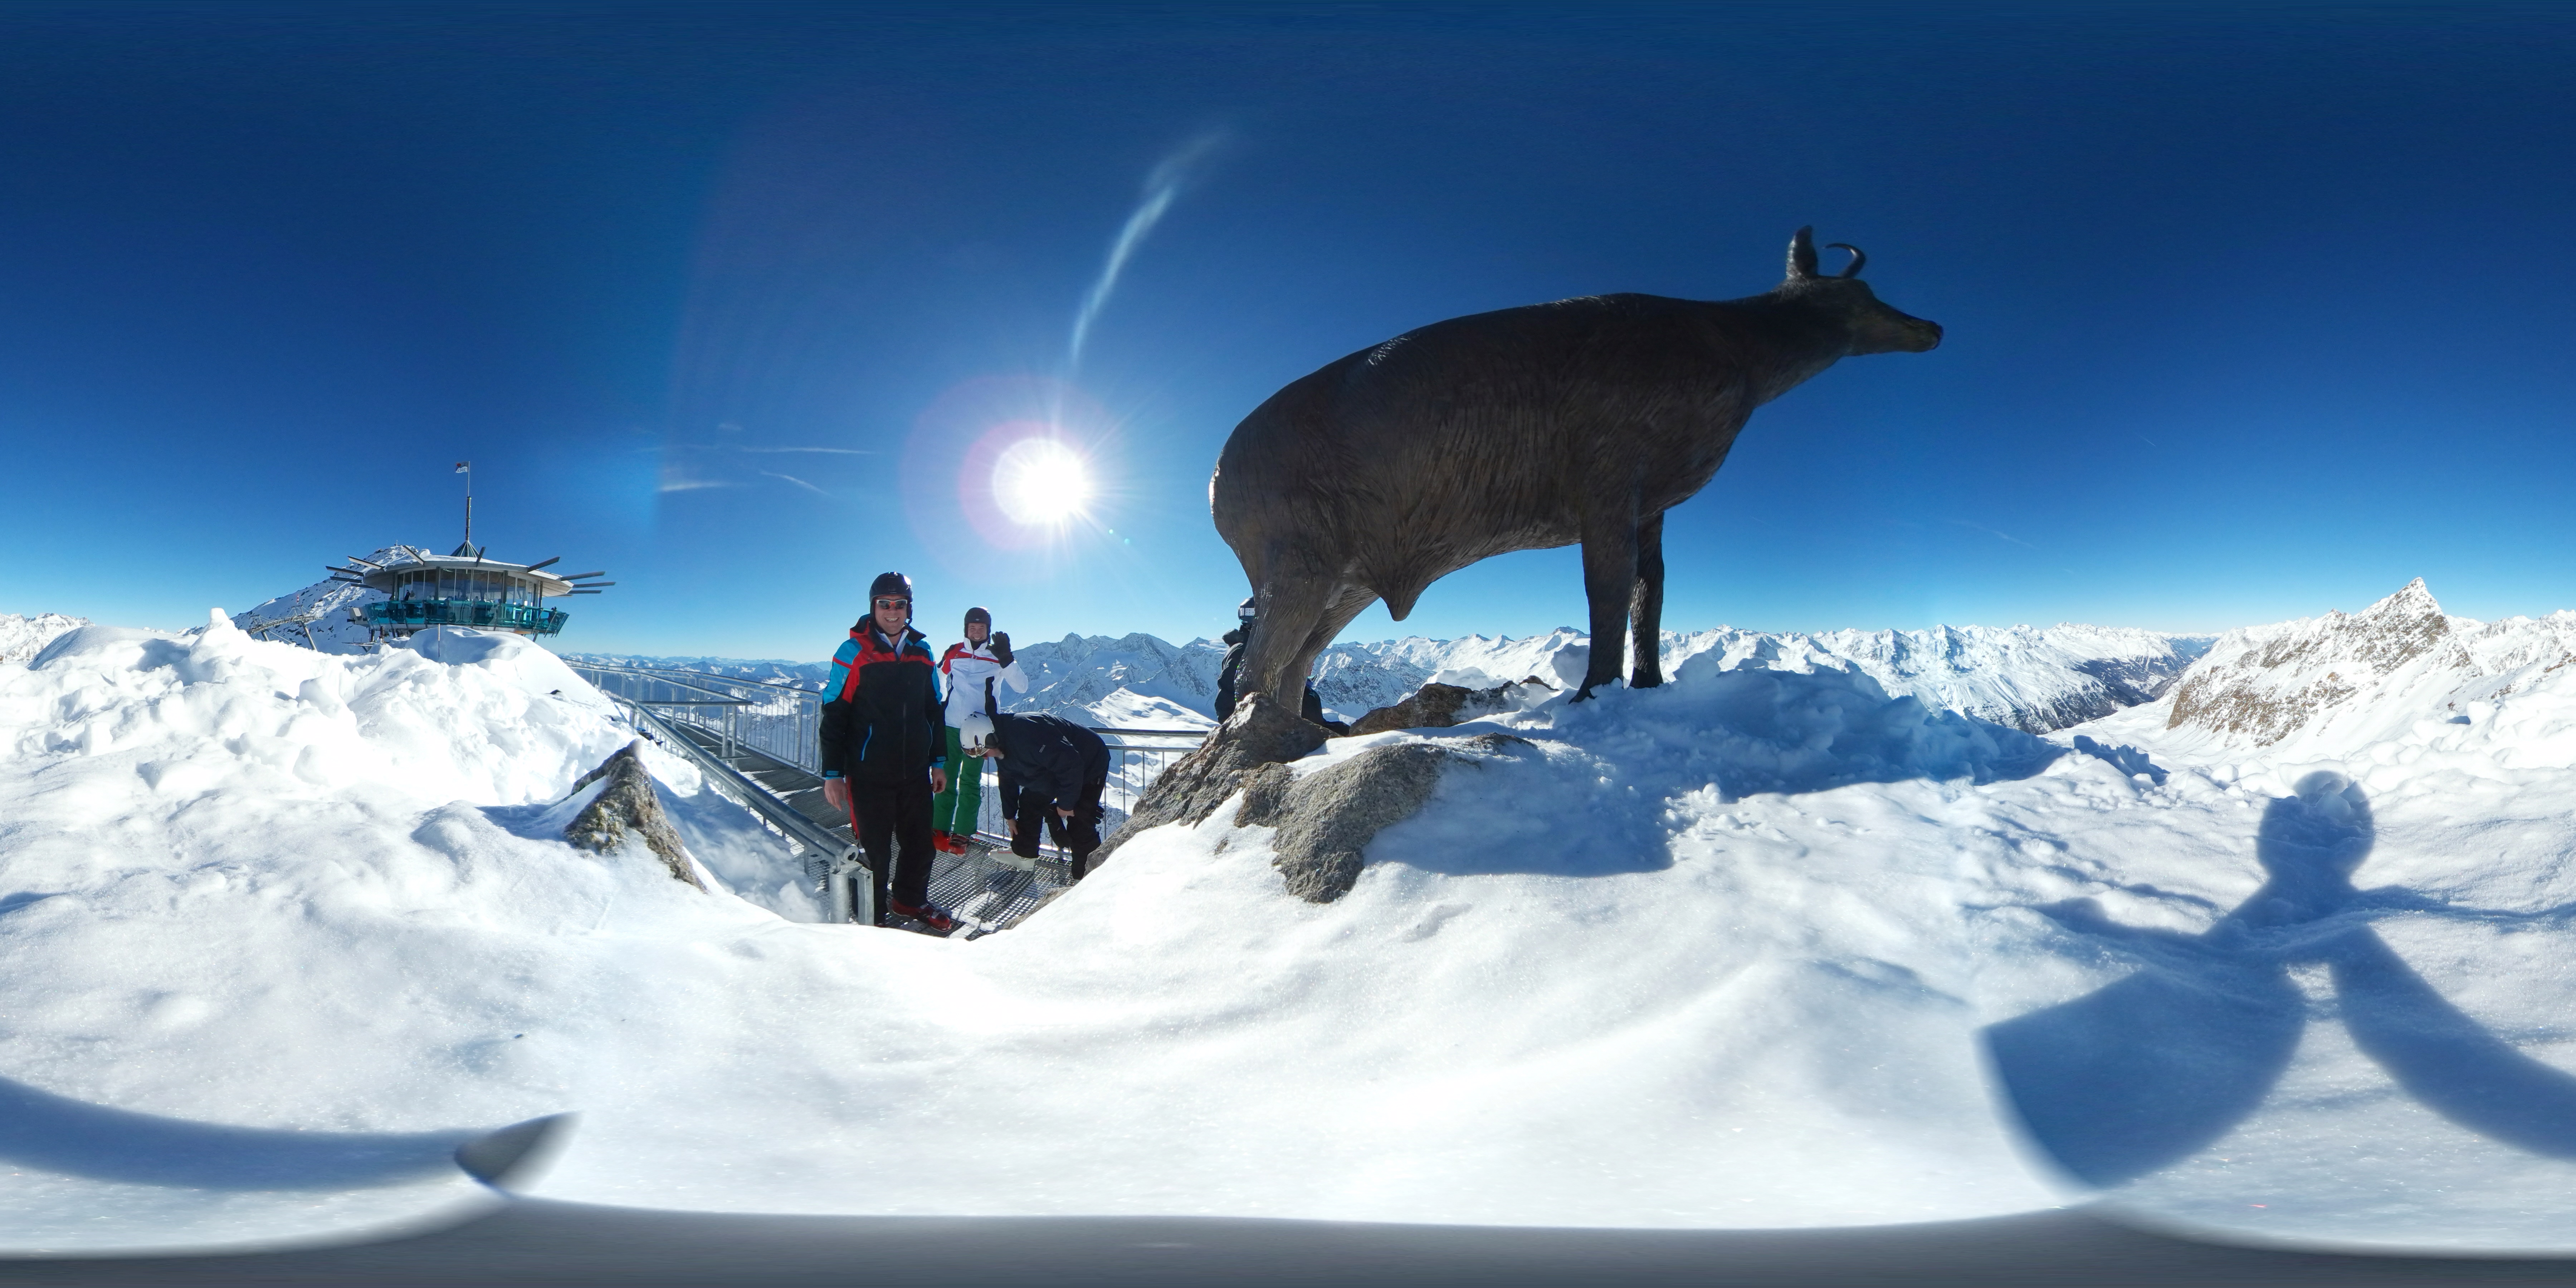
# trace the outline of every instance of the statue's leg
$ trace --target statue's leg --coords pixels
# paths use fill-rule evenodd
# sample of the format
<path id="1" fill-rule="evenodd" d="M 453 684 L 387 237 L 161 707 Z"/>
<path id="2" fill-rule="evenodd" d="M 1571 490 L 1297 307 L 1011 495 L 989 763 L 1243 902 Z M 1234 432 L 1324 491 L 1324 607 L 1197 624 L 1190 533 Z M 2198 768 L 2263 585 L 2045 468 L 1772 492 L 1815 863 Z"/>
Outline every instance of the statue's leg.
<path id="1" fill-rule="evenodd" d="M 1588 523 L 1581 548 L 1590 621 L 1590 655 L 1585 680 L 1572 700 L 1587 700 L 1595 687 L 1618 681 L 1622 670 L 1621 644 L 1627 632 L 1629 599 L 1638 575 L 1638 529 L 1632 513 Z"/>
<path id="2" fill-rule="evenodd" d="M 1275 559 L 1257 593 L 1258 616 L 1238 676 L 1237 695 L 1261 691 L 1295 711 L 1302 691 L 1301 652 L 1337 596 L 1338 588 L 1333 577 L 1295 559 Z"/>
<path id="3" fill-rule="evenodd" d="M 1664 566 L 1661 547 L 1664 516 L 1660 512 L 1639 523 L 1637 537 L 1636 572 L 1630 603 L 1632 671 L 1630 683 L 1631 688 L 1657 687 L 1664 681 L 1660 666 L 1660 618 L 1663 595 Z"/>
<path id="4" fill-rule="evenodd" d="M 1375 592 L 1362 585 L 1344 584 L 1310 632 L 1298 654 L 1295 665 L 1300 687 L 1298 693 L 1301 700 L 1303 679 L 1312 673 L 1315 658 L 1335 640 L 1351 621 L 1379 598 Z"/>

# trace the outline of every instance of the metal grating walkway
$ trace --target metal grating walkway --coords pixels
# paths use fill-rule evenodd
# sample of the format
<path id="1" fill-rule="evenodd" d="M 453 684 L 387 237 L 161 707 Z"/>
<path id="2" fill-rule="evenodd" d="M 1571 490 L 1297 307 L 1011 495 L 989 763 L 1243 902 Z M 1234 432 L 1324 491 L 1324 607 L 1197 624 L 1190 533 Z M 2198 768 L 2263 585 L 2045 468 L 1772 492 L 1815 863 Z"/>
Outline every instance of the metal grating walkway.
<path id="1" fill-rule="evenodd" d="M 949 937 L 971 939 L 1010 928 L 1071 886 L 1069 857 L 1047 846 L 1035 862 L 1009 853 L 1007 837 L 979 827 L 967 855 L 940 853 L 935 858 L 930 885 L 932 902 L 949 910 L 961 924 Z M 725 763 L 746 779 L 845 842 L 855 843 L 850 823 L 824 803 L 821 777 L 735 742 L 729 749 L 720 733 L 692 724 L 672 722 L 668 727 L 694 745 L 706 757 Z M 923 929 L 910 919 L 892 918 L 890 924 L 909 929 Z M 996 791 L 988 782 L 985 799 L 994 800 Z"/>

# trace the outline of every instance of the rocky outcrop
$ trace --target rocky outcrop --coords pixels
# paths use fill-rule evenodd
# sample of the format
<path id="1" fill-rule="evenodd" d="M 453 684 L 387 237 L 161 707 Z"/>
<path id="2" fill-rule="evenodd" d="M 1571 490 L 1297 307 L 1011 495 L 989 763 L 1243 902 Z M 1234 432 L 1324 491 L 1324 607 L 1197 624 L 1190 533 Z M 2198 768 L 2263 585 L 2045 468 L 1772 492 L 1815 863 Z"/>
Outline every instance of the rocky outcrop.
<path id="1" fill-rule="evenodd" d="M 2195 728 L 2235 736 L 2255 746 L 2270 745 L 2328 715 L 2367 688 L 2377 689 L 2421 660 L 2435 670 L 2473 674 L 2479 669 L 2421 578 L 2357 614 L 2331 612 L 2315 619 L 2231 633 L 2175 687 L 2167 728 Z"/>
<path id="2" fill-rule="evenodd" d="M 1200 823 L 1242 788 L 1245 776 L 1260 767 L 1300 758 L 1323 744 L 1329 732 L 1260 692 L 1242 696 L 1232 715 L 1195 750 L 1160 773 L 1125 822 L 1093 856 L 1095 868 L 1131 837 L 1171 822 Z"/>
<path id="3" fill-rule="evenodd" d="M 1350 725 L 1353 736 L 1409 729 L 1446 728 L 1483 715 L 1512 708 L 1532 688 L 1554 693 L 1554 687 L 1533 675 L 1521 681 L 1509 682 L 1482 690 L 1444 683 L 1426 683 L 1404 701 L 1368 712 Z"/>
<path id="4" fill-rule="evenodd" d="M 570 844 L 601 854 L 616 853 L 632 839 L 640 840 L 677 880 L 703 890 L 679 836 L 664 811 L 652 779 L 641 759 L 641 739 L 612 755 L 574 784 L 573 794 L 605 778 L 608 784 L 568 824 L 563 835 Z"/>
<path id="5" fill-rule="evenodd" d="M 1379 747 L 1301 778 L 1285 764 L 1261 765 L 1245 777 L 1235 827 L 1266 826 L 1275 828 L 1273 864 L 1284 876 L 1288 893 L 1315 903 L 1330 903 L 1350 891 L 1361 872 L 1365 848 L 1382 829 L 1415 814 L 1429 800 L 1446 765 L 1470 760 L 1441 746 L 1415 742 Z"/>

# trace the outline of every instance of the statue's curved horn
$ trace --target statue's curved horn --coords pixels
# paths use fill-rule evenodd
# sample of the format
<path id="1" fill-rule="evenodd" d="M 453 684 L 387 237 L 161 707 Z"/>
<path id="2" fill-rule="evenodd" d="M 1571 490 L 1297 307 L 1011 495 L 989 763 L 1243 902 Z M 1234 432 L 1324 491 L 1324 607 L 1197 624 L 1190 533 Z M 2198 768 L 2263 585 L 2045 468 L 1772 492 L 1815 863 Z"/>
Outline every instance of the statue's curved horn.
<path id="1" fill-rule="evenodd" d="M 1816 276 L 1817 256 L 1812 240 L 1812 226 L 1799 228 L 1793 236 L 1789 246 L 1787 260 L 1787 276 L 1791 280 Z"/>
<path id="2" fill-rule="evenodd" d="M 1866 253 L 1856 246 L 1845 243 L 1830 243 L 1827 248 L 1842 249 L 1850 252 L 1852 257 L 1850 262 L 1838 276 L 1845 278 L 1855 278 L 1861 271 L 1866 261 Z"/>

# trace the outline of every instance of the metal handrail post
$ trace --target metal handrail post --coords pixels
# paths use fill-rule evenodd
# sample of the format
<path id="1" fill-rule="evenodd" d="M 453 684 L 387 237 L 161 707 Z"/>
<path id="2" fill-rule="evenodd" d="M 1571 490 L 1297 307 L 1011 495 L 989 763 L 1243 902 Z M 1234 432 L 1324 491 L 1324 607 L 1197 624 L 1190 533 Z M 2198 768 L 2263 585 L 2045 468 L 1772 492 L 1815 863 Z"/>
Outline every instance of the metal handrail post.
<path id="1" fill-rule="evenodd" d="M 870 873 L 859 847 L 850 844 L 835 858 L 825 878 L 826 908 L 834 921 L 876 926 L 880 919 L 874 904 L 874 880 L 852 880 L 853 873 Z"/>

